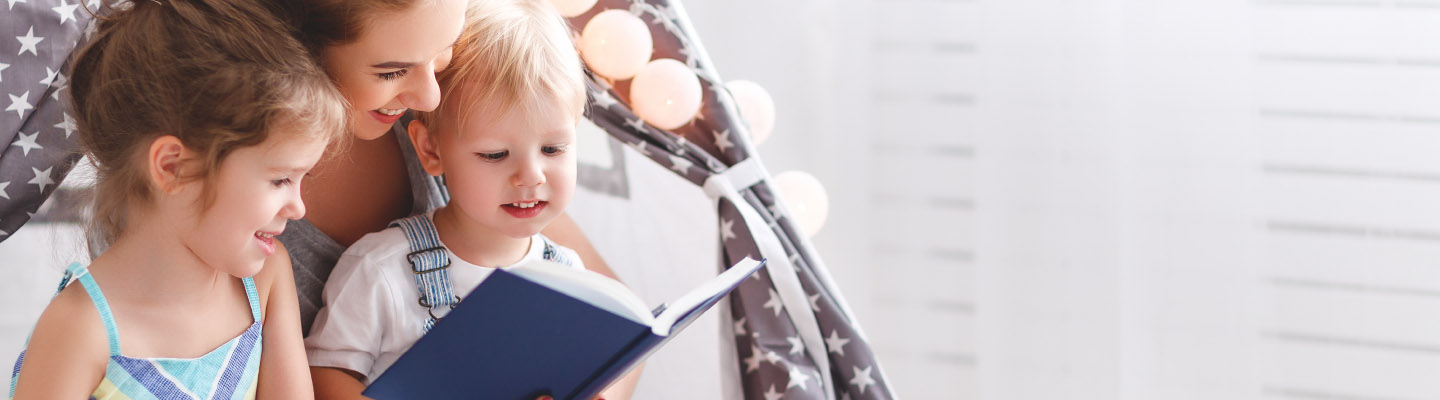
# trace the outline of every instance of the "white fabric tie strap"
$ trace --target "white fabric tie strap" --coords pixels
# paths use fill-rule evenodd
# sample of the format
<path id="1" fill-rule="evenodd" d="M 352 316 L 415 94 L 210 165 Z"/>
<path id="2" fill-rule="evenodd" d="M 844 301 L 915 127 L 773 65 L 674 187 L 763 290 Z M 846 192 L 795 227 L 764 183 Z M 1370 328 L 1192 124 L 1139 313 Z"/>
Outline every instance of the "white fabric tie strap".
<path id="1" fill-rule="evenodd" d="M 817 367 L 823 380 L 827 398 L 834 399 L 833 385 L 827 351 L 824 345 L 824 339 L 815 316 L 810 310 L 808 299 L 791 262 L 778 237 L 761 216 L 739 192 L 758 183 L 766 182 L 769 174 L 757 158 L 752 156 L 707 179 L 703 186 L 704 192 L 713 200 L 728 199 L 740 213 L 763 258 L 767 260 L 766 268 L 780 297 L 786 313 L 790 318 L 801 338 L 810 357 Z M 781 200 L 776 196 L 777 203 Z"/>

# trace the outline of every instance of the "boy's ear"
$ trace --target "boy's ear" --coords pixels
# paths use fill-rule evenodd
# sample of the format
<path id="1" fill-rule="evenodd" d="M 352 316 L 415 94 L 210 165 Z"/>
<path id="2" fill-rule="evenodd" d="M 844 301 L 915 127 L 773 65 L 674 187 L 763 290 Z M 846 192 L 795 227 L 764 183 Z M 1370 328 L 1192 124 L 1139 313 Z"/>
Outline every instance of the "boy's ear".
<path id="1" fill-rule="evenodd" d="M 176 194 L 181 188 L 185 180 L 185 165 L 190 159 L 192 154 L 177 137 L 170 135 L 164 135 L 155 139 L 151 144 L 146 154 L 145 165 L 148 177 L 155 188 L 160 191 L 167 194 Z"/>
<path id="2" fill-rule="evenodd" d="M 439 176 L 443 174 L 443 169 L 438 152 L 438 147 L 426 126 L 418 120 L 414 120 L 409 123 L 407 127 L 408 134 L 414 146 L 417 156 L 425 171 L 430 175 L 435 176 Z"/>

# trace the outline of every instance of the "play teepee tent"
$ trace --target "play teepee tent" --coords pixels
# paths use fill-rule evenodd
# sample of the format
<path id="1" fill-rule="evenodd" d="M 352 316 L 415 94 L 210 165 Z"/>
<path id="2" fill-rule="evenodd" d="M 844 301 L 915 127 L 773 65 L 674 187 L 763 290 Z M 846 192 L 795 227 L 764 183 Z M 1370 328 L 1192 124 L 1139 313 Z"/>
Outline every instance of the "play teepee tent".
<path id="1" fill-rule="evenodd" d="M 740 391 L 746 399 L 887 399 L 895 397 L 864 334 L 808 240 L 774 189 L 772 178 L 758 158 L 736 101 L 713 67 L 678 2 L 667 0 L 556 0 L 557 5 L 577 30 L 581 51 L 590 70 L 588 118 L 614 138 L 704 190 L 714 201 L 720 227 L 721 259 L 717 265 L 727 266 L 745 257 L 769 259 L 768 267 L 740 286 L 730 297 L 731 331 L 739 364 Z M 682 87 L 697 84 L 698 93 L 689 93 Z"/>

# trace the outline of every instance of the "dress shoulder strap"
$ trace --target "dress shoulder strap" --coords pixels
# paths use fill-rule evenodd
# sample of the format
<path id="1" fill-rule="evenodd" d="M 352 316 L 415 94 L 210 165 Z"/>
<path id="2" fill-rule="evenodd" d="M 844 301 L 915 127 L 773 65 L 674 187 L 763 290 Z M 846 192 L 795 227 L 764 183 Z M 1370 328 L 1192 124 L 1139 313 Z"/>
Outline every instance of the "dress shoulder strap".
<path id="1" fill-rule="evenodd" d="M 68 266 L 61 284 L 61 289 L 68 285 L 72 277 L 80 282 L 100 315 L 106 331 L 110 354 L 112 356 L 117 356 L 121 354 L 117 329 L 113 315 L 107 300 L 86 267 L 78 263 L 73 263 Z"/>
<path id="2" fill-rule="evenodd" d="M 257 322 L 261 322 L 262 315 L 260 309 L 260 304 L 256 288 L 252 277 L 244 277 L 242 280 L 250 307 L 254 321 Z"/>

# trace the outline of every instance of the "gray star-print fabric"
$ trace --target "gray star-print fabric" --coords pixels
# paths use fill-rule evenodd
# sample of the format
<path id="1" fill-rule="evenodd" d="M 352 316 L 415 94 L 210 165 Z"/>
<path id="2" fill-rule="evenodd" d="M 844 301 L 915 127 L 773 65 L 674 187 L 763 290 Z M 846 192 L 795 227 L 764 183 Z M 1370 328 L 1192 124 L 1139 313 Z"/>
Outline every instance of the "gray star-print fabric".
<path id="1" fill-rule="evenodd" d="M 654 58 L 671 58 L 686 63 L 700 79 L 704 100 L 699 116 L 683 127 L 668 131 L 649 125 L 633 113 L 622 93 L 628 93 L 627 80 L 612 84 L 592 74 L 587 74 L 590 98 L 586 116 L 615 138 L 696 185 L 715 198 L 720 225 L 721 269 L 746 257 L 771 260 L 766 267 L 738 287 L 728 298 L 741 392 L 746 399 L 893 399 L 894 395 L 876 357 L 812 246 L 784 210 L 783 202 L 776 199 L 737 110 L 712 65 L 700 49 L 680 6 L 668 0 L 602 0 L 589 12 L 570 19 L 571 27 L 581 28 L 597 13 L 609 9 L 627 10 L 649 24 L 654 44 Z"/>
<path id="2" fill-rule="evenodd" d="M 93 17 L 78 0 L 4 0 L 6 8 L 0 14 L 0 105 L 6 105 L 0 116 L 0 142 L 6 145 L 0 152 L 0 241 L 9 236 L 30 219 L 80 157 L 73 135 L 75 128 L 74 121 L 66 109 L 66 72 L 72 51 Z"/>

